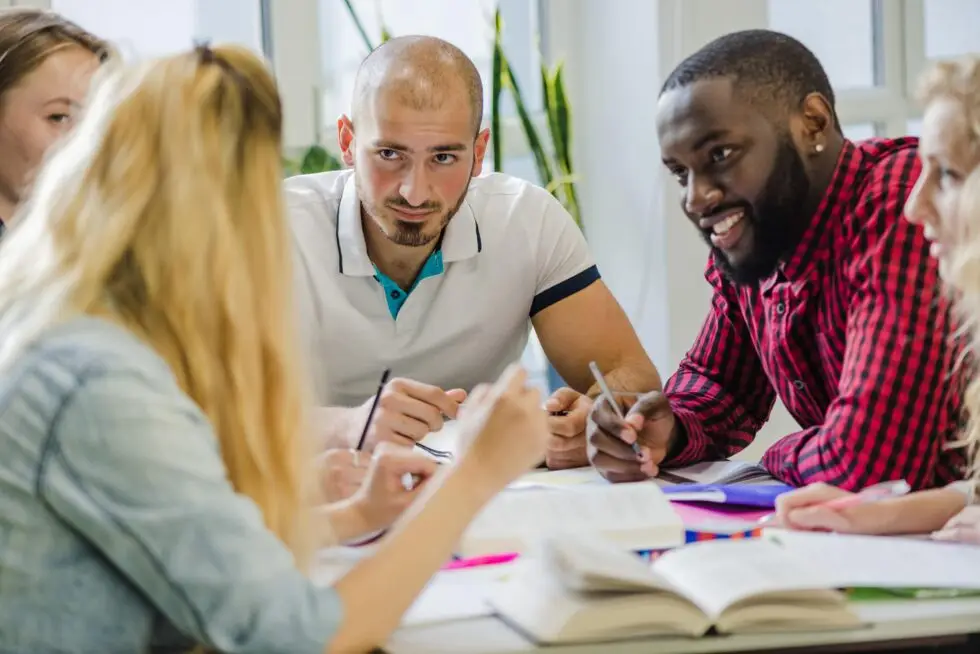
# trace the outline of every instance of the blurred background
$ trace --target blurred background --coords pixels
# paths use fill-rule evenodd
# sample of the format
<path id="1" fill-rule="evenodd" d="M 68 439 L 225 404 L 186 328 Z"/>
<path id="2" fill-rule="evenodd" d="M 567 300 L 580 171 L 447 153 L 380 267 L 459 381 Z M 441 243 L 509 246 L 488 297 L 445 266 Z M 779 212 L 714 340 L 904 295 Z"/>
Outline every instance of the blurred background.
<path id="1" fill-rule="evenodd" d="M 198 39 L 242 43 L 271 60 L 285 99 L 287 153 L 290 173 L 335 167 L 335 119 L 347 111 L 355 73 L 360 59 L 386 35 L 431 34 L 455 43 L 474 60 L 485 78 L 488 124 L 500 125 L 490 166 L 550 187 L 580 221 L 605 280 L 627 312 L 662 374 L 669 375 L 693 340 L 707 309 L 709 290 L 702 276 L 708 250 L 679 211 L 677 186 L 661 168 L 653 118 L 659 86 L 681 59 L 718 35 L 738 29 L 768 27 L 791 34 L 809 46 L 823 62 L 837 93 L 837 106 L 847 136 L 856 140 L 878 135 L 918 134 L 920 112 L 912 99 L 915 80 L 929 60 L 980 50 L 980 0 L 504 0 L 0 0 L 0 6 L 28 5 L 53 8 L 115 44 L 129 57 L 148 57 L 185 49 Z M 756 458 L 771 440 L 796 428 L 780 406 L 760 439 L 739 458 Z M 533 337 L 524 360 L 542 387 L 549 384 L 547 363 Z"/>

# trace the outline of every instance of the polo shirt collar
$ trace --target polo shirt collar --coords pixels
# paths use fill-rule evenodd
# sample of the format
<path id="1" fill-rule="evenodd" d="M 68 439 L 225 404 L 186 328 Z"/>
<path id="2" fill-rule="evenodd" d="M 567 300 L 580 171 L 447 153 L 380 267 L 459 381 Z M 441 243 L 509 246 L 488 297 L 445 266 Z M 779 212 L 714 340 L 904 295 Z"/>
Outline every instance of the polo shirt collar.
<path id="1" fill-rule="evenodd" d="M 361 217 L 361 208 L 355 185 L 355 177 L 352 172 L 346 181 L 338 210 L 336 235 L 339 255 L 339 270 L 342 274 L 352 276 L 373 276 L 376 272 L 374 266 L 368 255 Z M 442 260 L 446 263 L 465 260 L 474 257 L 482 251 L 482 240 L 477 219 L 467 199 L 462 204 L 445 229 L 441 244 Z"/>

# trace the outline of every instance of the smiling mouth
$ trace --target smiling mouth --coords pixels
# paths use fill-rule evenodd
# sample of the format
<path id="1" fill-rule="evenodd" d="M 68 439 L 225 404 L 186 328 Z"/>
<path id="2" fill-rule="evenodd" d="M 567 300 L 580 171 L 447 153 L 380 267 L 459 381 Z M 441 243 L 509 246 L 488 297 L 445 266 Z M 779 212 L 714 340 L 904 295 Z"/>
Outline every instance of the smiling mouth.
<path id="1" fill-rule="evenodd" d="M 722 250 L 732 250 L 741 240 L 746 230 L 748 223 L 745 219 L 745 212 L 741 210 L 732 213 L 705 228 L 710 234 L 710 242 L 716 247 Z"/>

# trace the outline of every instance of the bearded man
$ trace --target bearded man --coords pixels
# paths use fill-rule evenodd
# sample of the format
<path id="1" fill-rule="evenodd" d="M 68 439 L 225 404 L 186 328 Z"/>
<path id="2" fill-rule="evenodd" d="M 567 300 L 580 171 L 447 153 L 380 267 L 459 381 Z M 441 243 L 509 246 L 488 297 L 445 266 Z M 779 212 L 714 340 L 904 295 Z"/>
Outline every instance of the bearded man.
<path id="1" fill-rule="evenodd" d="M 854 144 L 843 136 L 827 75 L 813 53 L 790 36 L 767 30 L 750 30 L 721 36 L 681 63 L 663 84 L 655 117 L 664 165 L 679 185 L 682 210 L 711 248 L 706 277 L 714 292 L 709 313 L 690 350 L 664 388 L 624 404 L 625 421 L 602 398 L 594 404 L 589 427 L 589 459 L 608 480 L 629 481 L 655 476 L 661 468 L 728 458 L 751 443 L 779 397 L 801 428 L 772 444 L 760 462 L 772 476 L 796 486 L 820 481 L 853 490 L 884 481 L 904 479 L 915 489 L 940 485 L 961 477 L 962 453 L 945 448 L 960 424 L 960 390 L 949 305 L 941 290 L 938 267 L 920 228 L 903 219 L 903 206 L 920 172 L 916 138 L 876 139 Z"/>

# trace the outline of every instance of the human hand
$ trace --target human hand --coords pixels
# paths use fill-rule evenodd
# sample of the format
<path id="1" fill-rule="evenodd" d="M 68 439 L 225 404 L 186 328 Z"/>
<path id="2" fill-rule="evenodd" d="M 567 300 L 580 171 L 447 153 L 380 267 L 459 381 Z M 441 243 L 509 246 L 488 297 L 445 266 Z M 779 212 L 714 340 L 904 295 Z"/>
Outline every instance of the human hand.
<path id="1" fill-rule="evenodd" d="M 428 479 L 438 471 L 439 464 L 426 456 L 413 450 L 381 442 L 374 450 L 366 470 L 364 481 L 350 499 L 352 505 L 360 515 L 365 531 L 373 531 L 387 527 L 413 502 Z M 404 482 L 406 475 L 410 475 L 415 482 L 408 488 Z"/>
<path id="2" fill-rule="evenodd" d="M 665 395 L 660 390 L 636 396 L 616 395 L 626 419 L 621 419 L 605 397 L 601 396 L 596 400 L 589 415 L 587 429 L 588 459 L 604 478 L 613 482 L 635 481 L 647 479 L 658 474 L 659 465 L 666 455 L 675 437 L 676 420 Z M 639 445 L 640 453 L 636 453 L 632 446 L 634 442 Z"/>
<path id="3" fill-rule="evenodd" d="M 369 450 L 380 443 L 389 442 L 397 445 L 410 446 L 421 440 L 429 433 L 442 429 L 445 417 L 455 419 L 460 405 L 468 395 L 464 389 L 443 390 L 435 386 L 404 378 L 396 378 L 389 381 L 382 390 L 365 441 L 364 449 Z M 358 438 L 374 400 L 372 396 L 356 412 L 357 418 L 351 428 L 351 445 L 355 444 L 354 440 Z"/>
<path id="4" fill-rule="evenodd" d="M 349 498 L 361 487 L 367 475 L 369 459 L 369 455 L 350 449 L 329 449 L 319 456 L 317 462 L 317 476 L 320 481 L 320 486 L 324 501 L 331 503 Z"/>
<path id="5" fill-rule="evenodd" d="M 973 505 L 966 507 L 949 520 L 942 528 L 931 535 L 934 540 L 953 541 L 980 545 L 980 506 Z"/>
<path id="6" fill-rule="evenodd" d="M 566 412 L 562 415 L 550 415 L 547 420 L 550 433 L 545 461 L 549 469 L 560 469 L 581 467 L 589 464 L 586 448 L 586 427 L 589 413 L 594 402 L 587 396 L 567 387 L 556 390 L 545 404 L 545 408 L 549 413 Z"/>
<path id="7" fill-rule="evenodd" d="M 774 519 L 769 525 L 801 530 L 820 531 L 833 531 L 845 533 L 868 533 L 862 529 L 862 513 L 866 522 L 869 517 L 869 508 L 873 513 L 875 505 L 857 505 L 839 508 L 827 507 L 826 503 L 852 497 L 857 494 L 823 483 L 819 482 L 782 494 L 776 498 Z"/>
<path id="8" fill-rule="evenodd" d="M 526 372 L 518 365 L 509 366 L 493 386 L 479 386 L 473 390 L 461 414 L 459 425 L 461 457 L 456 465 L 472 471 L 474 477 L 494 490 L 502 488 L 515 478 L 540 462 L 545 455 L 549 435 L 546 412 L 541 409 L 540 391 L 526 386 Z"/>

